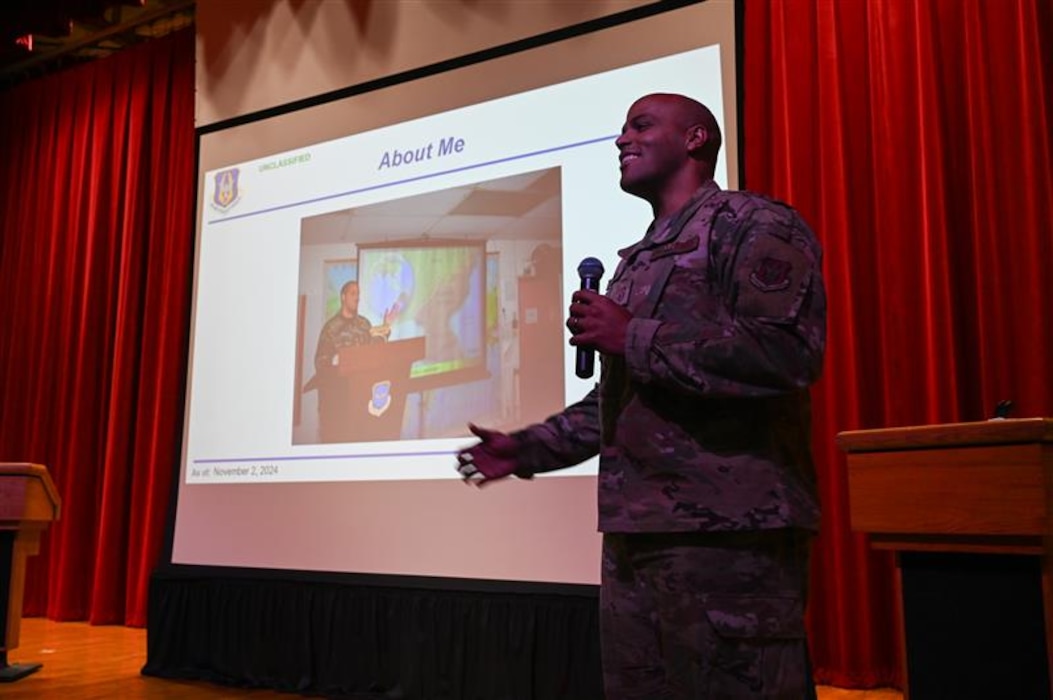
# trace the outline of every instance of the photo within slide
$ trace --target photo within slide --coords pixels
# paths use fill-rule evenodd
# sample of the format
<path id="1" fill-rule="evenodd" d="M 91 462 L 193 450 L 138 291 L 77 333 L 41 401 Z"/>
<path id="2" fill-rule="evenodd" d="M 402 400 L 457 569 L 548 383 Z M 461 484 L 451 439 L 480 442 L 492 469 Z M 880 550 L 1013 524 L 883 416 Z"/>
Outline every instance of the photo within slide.
<path id="1" fill-rule="evenodd" d="M 561 201 L 560 170 L 552 168 L 310 217 L 302 220 L 299 277 L 301 345 L 296 351 L 304 384 L 295 397 L 293 444 L 370 442 L 467 436 L 466 425 L 512 426 L 539 420 L 560 409 L 564 401 Z M 517 233 L 526 226 L 529 236 Z"/>

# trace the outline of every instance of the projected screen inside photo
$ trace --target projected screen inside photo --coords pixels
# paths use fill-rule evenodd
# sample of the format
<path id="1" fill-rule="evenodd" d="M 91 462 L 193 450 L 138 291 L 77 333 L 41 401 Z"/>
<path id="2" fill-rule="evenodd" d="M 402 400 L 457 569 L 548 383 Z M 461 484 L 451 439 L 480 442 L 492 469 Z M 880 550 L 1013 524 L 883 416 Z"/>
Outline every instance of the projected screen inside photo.
<path id="1" fill-rule="evenodd" d="M 581 259 L 596 256 L 613 273 L 620 249 L 638 240 L 651 221 L 649 205 L 620 191 L 616 139 L 630 103 L 649 92 L 685 93 L 709 105 L 724 128 L 725 146 L 715 175 L 722 187 L 737 185 L 732 3 L 704 3 L 657 14 L 413 81 L 202 135 L 194 309 L 182 458 L 172 541 L 172 563 L 332 572 L 591 584 L 599 580 L 595 459 L 530 481 L 511 479 L 483 490 L 465 487 L 455 469 L 457 450 L 473 441 L 468 424 L 509 431 L 544 419 L 583 397 L 597 381 L 577 379 L 564 321 Z"/>
<path id="2" fill-rule="evenodd" d="M 412 360 L 409 375 L 413 379 L 432 378 L 437 386 L 463 383 L 468 379 L 485 377 L 484 335 L 485 313 L 484 281 L 485 267 L 485 248 L 452 242 L 448 244 L 416 245 L 412 243 L 384 245 L 362 249 L 363 304 L 375 313 L 383 314 L 392 341 L 421 339 L 423 355 Z"/>

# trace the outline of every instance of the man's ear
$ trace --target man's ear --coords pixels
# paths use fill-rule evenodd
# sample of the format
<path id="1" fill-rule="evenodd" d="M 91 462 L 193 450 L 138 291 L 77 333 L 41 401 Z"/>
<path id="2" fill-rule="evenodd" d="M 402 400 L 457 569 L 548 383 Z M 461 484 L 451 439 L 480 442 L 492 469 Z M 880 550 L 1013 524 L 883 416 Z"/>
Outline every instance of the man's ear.
<path id="1" fill-rule="evenodd" d="M 690 154 L 695 155 L 704 147 L 708 139 L 708 132 L 704 126 L 700 125 L 694 125 L 688 129 L 686 145 Z"/>

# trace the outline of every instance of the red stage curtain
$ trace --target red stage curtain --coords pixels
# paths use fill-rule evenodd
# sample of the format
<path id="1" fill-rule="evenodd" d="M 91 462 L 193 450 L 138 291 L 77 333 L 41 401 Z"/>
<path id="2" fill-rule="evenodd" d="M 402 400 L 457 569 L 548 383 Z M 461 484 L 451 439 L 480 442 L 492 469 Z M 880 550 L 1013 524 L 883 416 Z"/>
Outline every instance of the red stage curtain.
<path id="1" fill-rule="evenodd" d="M 817 548 L 809 616 L 817 678 L 837 686 L 862 687 L 898 682 L 889 555 L 872 553 L 849 529 L 844 461 L 833 439 L 842 430 L 986 419 L 1000 399 L 1013 399 L 1017 416 L 1053 415 L 1053 300 L 1049 273 L 1053 266 L 1053 149 L 1049 130 L 1053 111 L 1053 9 L 1049 0 L 744 0 L 744 185 L 794 203 L 814 226 L 824 244 L 829 299 L 829 344 L 824 376 L 817 388 L 815 440 L 825 520 Z"/>
<path id="2" fill-rule="evenodd" d="M 145 624 L 147 583 L 163 542 L 172 471 L 178 460 L 191 272 L 194 165 L 194 32 L 183 31 L 103 59 L 0 92 L 0 212 L 0 275 L 5 287 L 4 313 L 0 314 L 0 459 L 47 464 L 63 500 L 61 519 L 45 534 L 40 554 L 30 559 L 25 589 L 25 614 L 98 623 Z"/>

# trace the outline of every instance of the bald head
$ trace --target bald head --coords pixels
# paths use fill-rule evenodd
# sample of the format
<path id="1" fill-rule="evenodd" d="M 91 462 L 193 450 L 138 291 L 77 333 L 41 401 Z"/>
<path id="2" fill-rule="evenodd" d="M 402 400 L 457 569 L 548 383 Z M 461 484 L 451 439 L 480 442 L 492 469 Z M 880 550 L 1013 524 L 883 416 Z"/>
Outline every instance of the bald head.
<path id="1" fill-rule="evenodd" d="M 712 179 L 722 141 L 721 131 L 716 119 L 710 109 L 700 102 L 684 95 L 668 93 L 655 93 L 641 98 L 635 104 L 648 100 L 668 105 L 671 114 L 676 121 L 678 127 L 685 132 L 700 128 L 705 134 L 689 150 L 690 156 L 708 166 L 705 174 Z"/>
<path id="2" fill-rule="evenodd" d="M 622 132 L 616 142 L 620 157 L 622 189 L 651 203 L 656 213 L 677 207 L 701 185 L 712 179 L 721 143 L 720 129 L 711 111 L 696 100 L 679 94 L 655 93 L 640 98 L 630 107 Z"/>

